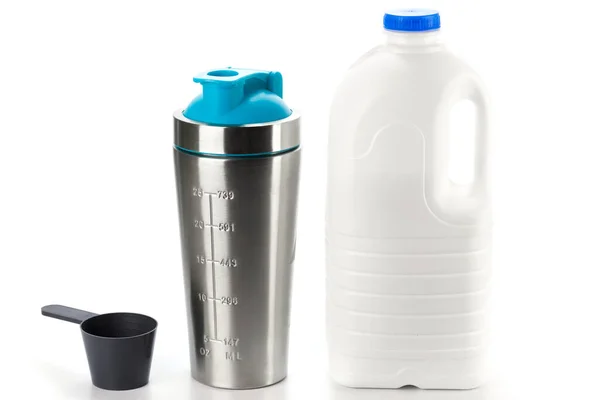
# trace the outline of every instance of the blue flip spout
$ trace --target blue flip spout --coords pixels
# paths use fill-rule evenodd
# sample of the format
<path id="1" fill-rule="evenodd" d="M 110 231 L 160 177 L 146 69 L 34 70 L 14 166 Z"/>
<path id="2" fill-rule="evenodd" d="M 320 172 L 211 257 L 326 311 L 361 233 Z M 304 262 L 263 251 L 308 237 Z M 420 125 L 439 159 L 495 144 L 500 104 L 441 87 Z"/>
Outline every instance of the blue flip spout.
<path id="1" fill-rule="evenodd" d="M 193 100 L 184 111 L 182 115 L 191 120 L 211 125 L 226 126 L 236 126 L 271 122 L 287 118 L 293 113 L 283 100 L 283 82 L 282 75 L 278 72 L 231 68 L 208 71 L 194 77 L 194 82 L 202 84 L 203 92 Z"/>

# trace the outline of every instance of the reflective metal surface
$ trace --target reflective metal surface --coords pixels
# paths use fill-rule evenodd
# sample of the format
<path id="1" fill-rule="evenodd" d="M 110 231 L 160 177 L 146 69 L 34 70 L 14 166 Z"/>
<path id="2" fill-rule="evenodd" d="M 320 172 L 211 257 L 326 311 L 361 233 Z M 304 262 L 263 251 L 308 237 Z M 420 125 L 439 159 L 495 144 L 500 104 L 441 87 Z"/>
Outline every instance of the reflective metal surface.
<path id="1" fill-rule="evenodd" d="M 174 149 L 189 335 L 192 377 L 205 384 L 222 388 L 239 389 L 262 387 L 282 380 L 287 375 L 287 357 L 292 271 L 295 254 L 296 232 L 296 217 L 300 156 L 300 150 L 296 148 L 283 154 L 265 157 L 205 157 Z M 202 146 L 198 151 L 207 151 Z"/>
<path id="2" fill-rule="evenodd" d="M 218 155 L 230 155 L 275 153 L 284 151 L 300 146 L 299 113 L 294 113 L 289 117 L 272 124 L 262 124 L 233 127 L 223 127 L 207 125 L 190 120 L 183 116 L 181 110 L 174 113 L 174 145 L 195 152 Z"/>

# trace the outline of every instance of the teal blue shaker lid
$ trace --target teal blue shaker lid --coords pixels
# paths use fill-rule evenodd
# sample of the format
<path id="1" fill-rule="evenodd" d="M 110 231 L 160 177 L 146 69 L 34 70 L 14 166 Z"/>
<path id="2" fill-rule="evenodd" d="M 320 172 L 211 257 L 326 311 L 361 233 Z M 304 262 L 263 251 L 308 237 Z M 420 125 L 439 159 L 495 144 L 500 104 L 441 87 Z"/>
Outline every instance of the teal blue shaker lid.
<path id="1" fill-rule="evenodd" d="M 272 122 L 286 118 L 292 114 L 292 110 L 286 105 L 282 98 L 283 86 L 282 74 L 278 72 L 232 68 L 226 68 L 202 73 L 194 77 L 194 82 L 201 84 L 203 89 L 202 94 L 193 99 L 183 113 L 185 117 L 191 120 L 211 125 L 228 126 L 234 126 Z"/>

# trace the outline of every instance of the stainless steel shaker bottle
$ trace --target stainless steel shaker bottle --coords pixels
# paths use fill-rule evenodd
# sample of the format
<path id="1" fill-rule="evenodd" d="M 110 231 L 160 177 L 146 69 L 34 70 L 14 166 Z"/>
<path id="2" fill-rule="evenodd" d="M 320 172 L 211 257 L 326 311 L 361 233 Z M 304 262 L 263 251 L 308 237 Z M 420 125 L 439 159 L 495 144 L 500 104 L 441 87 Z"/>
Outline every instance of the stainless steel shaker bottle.
<path id="1" fill-rule="evenodd" d="M 287 355 L 292 274 L 296 241 L 296 219 L 300 158 L 299 116 L 282 101 L 282 78 L 280 73 L 229 68 L 205 73 L 195 77 L 194 81 L 203 85 L 203 91 L 186 109 L 174 113 L 174 153 L 190 346 L 191 375 L 200 382 L 211 386 L 234 389 L 256 388 L 273 384 L 285 378 L 287 371 Z"/>

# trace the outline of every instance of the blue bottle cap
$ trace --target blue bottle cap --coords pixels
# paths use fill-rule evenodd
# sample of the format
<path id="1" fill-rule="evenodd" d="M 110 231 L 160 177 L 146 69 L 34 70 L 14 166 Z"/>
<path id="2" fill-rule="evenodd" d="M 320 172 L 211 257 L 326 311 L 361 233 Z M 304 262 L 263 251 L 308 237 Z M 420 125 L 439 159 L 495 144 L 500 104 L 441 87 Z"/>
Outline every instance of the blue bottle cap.
<path id="1" fill-rule="evenodd" d="M 434 30 L 440 29 L 440 16 L 437 11 L 428 9 L 402 9 L 385 13 L 383 20 L 385 30 L 415 32 Z"/>
<path id="2" fill-rule="evenodd" d="M 194 82 L 200 83 L 203 88 L 203 92 L 193 100 L 184 111 L 182 115 L 191 120 L 212 125 L 227 126 L 236 126 L 271 122 L 287 118 L 292 114 L 292 110 L 286 105 L 282 98 L 283 84 L 282 75 L 278 72 L 231 68 L 220 69 L 202 73 L 194 77 Z"/>

